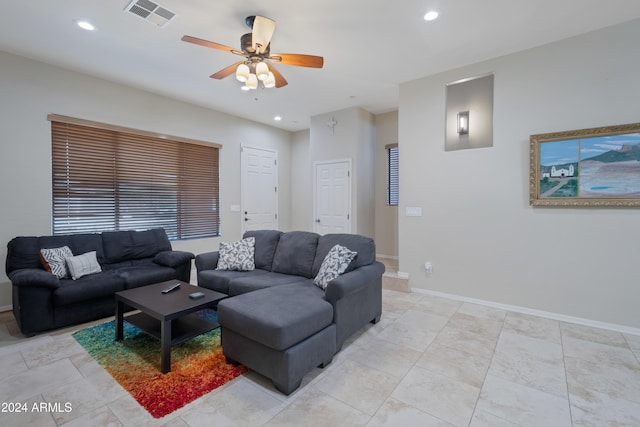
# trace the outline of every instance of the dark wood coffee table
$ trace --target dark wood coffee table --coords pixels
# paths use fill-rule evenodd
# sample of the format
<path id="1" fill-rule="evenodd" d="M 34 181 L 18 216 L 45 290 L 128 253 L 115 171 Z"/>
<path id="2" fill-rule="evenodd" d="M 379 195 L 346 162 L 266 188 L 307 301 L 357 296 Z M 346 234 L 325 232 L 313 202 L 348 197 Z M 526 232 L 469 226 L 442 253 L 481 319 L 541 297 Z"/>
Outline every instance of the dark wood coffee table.
<path id="1" fill-rule="evenodd" d="M 218 323 L 196 316 L 195 312 L 211 306 L 228 295 L 175 280 L 171 280 L 147 286 L 121 291 L 115 293 L 116 305 L 115 313 L 116 333 L 116 341 L 123 341 L 123 319 L 136 326 L 153 337 L 160 339 L 161 345 L 161 373 L 168 373 L 171 369 L 171 347 L 219 327 Z M 175 283 L 181 283 L 180 288 L 164 295 L 162 290 Z M 141 311 L 124 317 L 125 305 Z M 189 294 L 201 291 L 205 296 L 199 299 L 190 299 Z"/>

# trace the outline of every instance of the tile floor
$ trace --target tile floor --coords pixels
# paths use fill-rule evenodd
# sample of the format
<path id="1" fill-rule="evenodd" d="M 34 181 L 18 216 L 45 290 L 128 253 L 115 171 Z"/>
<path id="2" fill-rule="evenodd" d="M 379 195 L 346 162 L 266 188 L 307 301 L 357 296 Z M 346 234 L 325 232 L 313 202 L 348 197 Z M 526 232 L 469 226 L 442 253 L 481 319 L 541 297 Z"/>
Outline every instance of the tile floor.
<path id="1" fill-rule="evenodd" d="M 384 310 L 381 322 L 368 326 L 350 340 L 327 368 L 315 370 L 306 377 L 301 388 L 288 397 L 276 392 L 268 380 L 254 373 L 248 373 L 162 419 L 153 419 L 69 335 L 75 328 L 25 340 L 9 334 L 10 314 L 0 314 L 0 340 L 10 345 L 0 346 L 0 401 L 5 411 L 11 403 L 24 402 L 30 408 L 43 402 L 62 405 L 56 412 L 0 413 L 0 425 L 5 426 L 303 426 L 458 426 L 485 427 L 520 426 L 640 426 L 640 337 L 551 320 L 418 293 L 403 293 L 385 289 L 383 293 Z"/>

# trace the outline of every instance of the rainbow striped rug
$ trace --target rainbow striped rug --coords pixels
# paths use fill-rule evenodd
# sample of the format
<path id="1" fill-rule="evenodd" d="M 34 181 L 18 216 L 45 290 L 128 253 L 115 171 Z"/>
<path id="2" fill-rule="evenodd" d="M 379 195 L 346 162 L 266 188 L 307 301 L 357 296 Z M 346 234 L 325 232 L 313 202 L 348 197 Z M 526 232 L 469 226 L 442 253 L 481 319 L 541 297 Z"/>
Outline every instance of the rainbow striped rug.
<path id="1" fill-rule="evenodd" d="M 245 367 L 228 364 L 223 356 L 220 340 L 220 328 L 216 329 L 172 348 L 172 371 L 166 374 L 160 373 L 160 341 L 146 334 L 128 322 L 124 322 L 124 341 L 115 342 L 115 322 L 111 321 L 75 332 L 73 336 L 99 364 L 103 366 L 123 388 L 127 390 L 153 417 L 160 418 L 191 402 L 201 396 L 235 378 L 246 371 Z M 216 319 L 214 310 L 206 310 L 198 314 L 206 317 Z"/>

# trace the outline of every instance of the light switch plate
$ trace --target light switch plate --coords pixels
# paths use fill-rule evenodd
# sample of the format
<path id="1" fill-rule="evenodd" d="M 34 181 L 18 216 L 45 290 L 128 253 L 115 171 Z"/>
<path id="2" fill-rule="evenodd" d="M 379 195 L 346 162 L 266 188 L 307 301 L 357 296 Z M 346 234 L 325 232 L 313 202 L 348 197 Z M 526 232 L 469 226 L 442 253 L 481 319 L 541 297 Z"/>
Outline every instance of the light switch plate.
<path id="1" fill-rule="evenodd" d="M 406 207 L 406 216 L 409 217 L 421 217 L 422 215 L 422 208 L 420 207 Z"/>

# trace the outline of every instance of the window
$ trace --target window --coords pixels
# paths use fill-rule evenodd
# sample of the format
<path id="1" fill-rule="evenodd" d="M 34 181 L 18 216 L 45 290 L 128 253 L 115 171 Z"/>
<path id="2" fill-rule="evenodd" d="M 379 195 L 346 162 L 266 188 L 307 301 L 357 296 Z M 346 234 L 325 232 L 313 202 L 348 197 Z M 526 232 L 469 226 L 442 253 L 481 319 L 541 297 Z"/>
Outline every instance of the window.
<path id="1" fill-rule="evenodd" d="M 142 229 L 163 227 L 171 240 L 218 236 L 220 227 L 219 204 L 219 172 L 218 163 L 219 145 L 160 135 L 55 115 L 50 115 L 52 130 L 52 212 L 53 234 Z"/>
<path id="2" fill-rule="evenodd" d="M 392 206 L 398 206 L 399 194 L 399 187 L 398 148 L 398 144 L 390 144 L 385 147 L 387 154 L 387 205 Z"/>

